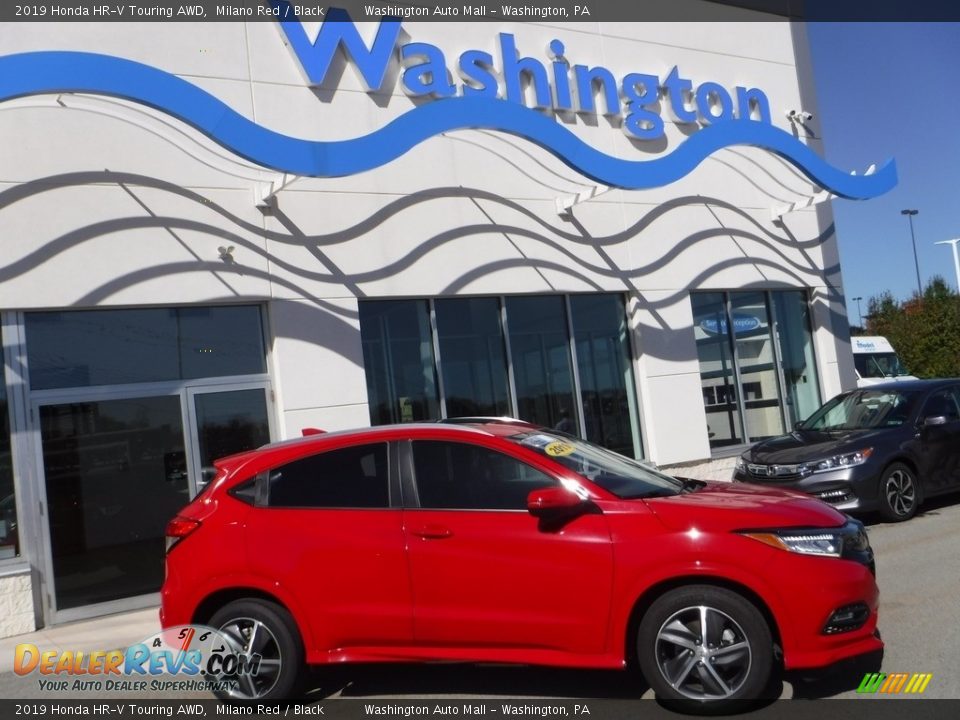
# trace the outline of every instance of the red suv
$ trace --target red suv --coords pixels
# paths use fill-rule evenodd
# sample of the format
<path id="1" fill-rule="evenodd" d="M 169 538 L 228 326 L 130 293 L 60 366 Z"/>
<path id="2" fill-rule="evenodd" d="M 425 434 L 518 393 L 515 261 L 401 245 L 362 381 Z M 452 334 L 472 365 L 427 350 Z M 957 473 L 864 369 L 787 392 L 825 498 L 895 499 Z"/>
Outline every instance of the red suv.
<path id="1" fill-rule="evenodd" d="M 260 657 L 257 674 L 244 676 L 227 695 L 240 699 L 275 699 L 297 694 L 307 665 L 352 662 L 464 661 L 620 669 L 637 666 L 659 697 L 712 708 L 762 696 L 775 667 L 812 668 L 880 648 L 873 555 L 862 525 L 810 496 L 757 486 L 676 479 L 584 441 L 523 423 L 479 420 L 464 424 L 402 425 L 318 435 L 277 443 L 217 462 L 218 476 L 168 526 L 167 576 L 162 591 L 161 622 L 165 628 L 191 623 L 213 626 L 235 642 L 237 652 Z"/>

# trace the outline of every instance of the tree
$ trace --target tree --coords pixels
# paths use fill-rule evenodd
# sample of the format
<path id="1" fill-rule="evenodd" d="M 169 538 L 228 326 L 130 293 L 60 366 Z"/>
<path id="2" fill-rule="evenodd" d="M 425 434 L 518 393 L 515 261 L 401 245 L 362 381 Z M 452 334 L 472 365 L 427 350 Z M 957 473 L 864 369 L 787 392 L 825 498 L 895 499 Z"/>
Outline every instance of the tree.
<path id="1" fill-rule="evenodd" d="M 921 297 L 915 293 L 908 301 L 899 304 L 888 291 L 870 299 L 868 304 L 867 329 L 872 334 L 884 336 L 890 341 L 911 373 L 919 377 L 949 377 L 960 376 L 960 298 L 941 276 L 935 276 L 930 280 Z"/>

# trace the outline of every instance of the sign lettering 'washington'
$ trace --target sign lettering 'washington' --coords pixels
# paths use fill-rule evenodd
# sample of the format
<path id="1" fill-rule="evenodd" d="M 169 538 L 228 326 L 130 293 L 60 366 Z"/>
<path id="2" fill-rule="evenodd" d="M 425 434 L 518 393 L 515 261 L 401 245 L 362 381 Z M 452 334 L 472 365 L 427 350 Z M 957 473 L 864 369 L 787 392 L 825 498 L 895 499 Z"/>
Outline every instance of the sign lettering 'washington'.
<path id="1" fill-rule="evenodd" d="M 338 50 L 354 65 L 368 92 L 389 91 L 385 86 L 392 62 L 400 63 L 400 86 L 409 96 L 441 98 L 458 96 L 503 99 L 533 108 L 564 113 L 600 114 L 622 118 L 621 128 L 631 137 L 650 141 L 664 136 L 664 121 L 658 108 L 663 104 L 676 122 L 710 124 L 731 119 L 751 119 L 770 123 L 770 113 L 768 97 L 758 88 L 736 87 L 733 93 L 717 82 L 705 81 L 696 87 L 675 65 L 665 77 L 632 71 L 618 79 L 607 67 L 571 64 L 564 43 L 556 38 L 549 43 L 546 61 L 523 55 L 513 33 L 498 33 L 497 56 L 480 48 L 461 52 L 452 70 L 442 49 L 427 42 L 400 43 L 401 21 L 396 18 L 383 18 L 371 45 L 367 44 L 345 10 L 329 9 L 315 41 L 311 43 L 301 23 L 292 12 L 279 12 L 281 26 L 311 85 L 319 86 L 326 82 Z M 273 6 L 279 10 L 290 8 L 286 0 L 274 0 Z"/>

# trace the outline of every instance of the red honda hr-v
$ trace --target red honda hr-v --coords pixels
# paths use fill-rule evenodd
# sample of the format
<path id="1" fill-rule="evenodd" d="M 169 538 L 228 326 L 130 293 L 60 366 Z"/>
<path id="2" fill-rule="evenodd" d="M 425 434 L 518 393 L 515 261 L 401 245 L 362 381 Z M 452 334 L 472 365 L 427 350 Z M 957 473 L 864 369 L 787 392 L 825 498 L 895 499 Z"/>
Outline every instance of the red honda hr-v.
<path id="1" fill-rule="evenodd" d="M 679 480 L 586 442 L 526 423 L 477 420 L 471 423 L 403 425 L 317 435 L 278 443 L 218 461 L 216 479 L 168 525 L 167 575 L 162 591 L 161 622 L 165 628 L 192 623 L 216 627 L 241 657 L 257 657 L 256 670 L 224 685 L 228 698 L 268 700 L 297 694 L 307 665 L 352 662 L 466 661 L 619 669 L 636 666 L 659 697 L 712 708 L 762 696 L 775 668 L 816 668 L 883 647 L 876 630 L 878 597 L 872 552 L 862 525 L 807 495 L 750 485 Z"/>

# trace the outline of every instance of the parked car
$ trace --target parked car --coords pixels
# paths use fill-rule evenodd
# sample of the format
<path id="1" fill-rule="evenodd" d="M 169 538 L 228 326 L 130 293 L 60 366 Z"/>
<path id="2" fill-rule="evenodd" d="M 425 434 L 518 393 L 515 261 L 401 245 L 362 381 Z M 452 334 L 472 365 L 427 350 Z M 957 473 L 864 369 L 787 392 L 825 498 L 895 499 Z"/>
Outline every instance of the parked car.
<path id="1" fill-rule="evenodd" d="M 960 379 L 902 381 L 880 384 L 841 394 L 830 400 L 789 434 L 755 444 L 739 458 L 734 476 L 736 480 L 806 492 L 846 512 L 878 511 L 891 522 L 910 519 L 926 498 L 960 489 Z"/>
<path id="2" fill-rule="evenodd" d="M 524 423 L 479 420 L 466 424 L 411 424 L 318 435 L 282 442 L 216 462 L 217 478 L 170 523 L 160 619 L 165 629 L 189 623 L 209 625 L 234 638 L 239 651 L 261 655 L 260 671 L 224 694 L 237 699 L 286 698 L 300 691 L 304 666 L 347 662 L 460 661 L 619 669 L 637 666 L 659 697 L 711 709 L 760 697 L 777 668 L 814 668 L 879 648 L 874 558 L 862 524 L 805 495 L 750 485 L 679 480 L 589 443 Z"/>

